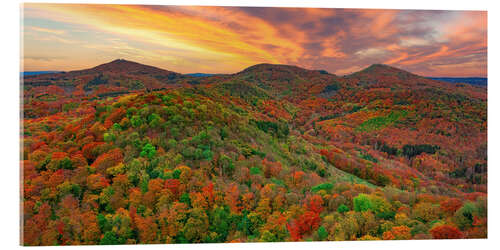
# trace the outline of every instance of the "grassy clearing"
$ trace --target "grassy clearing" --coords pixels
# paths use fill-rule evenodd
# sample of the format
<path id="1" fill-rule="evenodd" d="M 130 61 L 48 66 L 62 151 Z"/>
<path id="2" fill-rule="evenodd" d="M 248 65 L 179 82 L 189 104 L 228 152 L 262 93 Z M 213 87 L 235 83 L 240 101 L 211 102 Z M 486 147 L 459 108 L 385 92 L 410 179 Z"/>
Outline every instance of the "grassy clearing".
<path id="1" fill-rule="evenodd" d="M 408 112 L 405 110 L 401 110 L 403 111 L 391 111 L 387 116 L 383 116 L 375 117 L 365 121 L 361 125 L 356 128 L 356 130 L 361 131 L 369 132 L 370 131 L 378 130 L 382 128 L 386 127 L 392 124 L 398 120 L 407 116 Z"/>

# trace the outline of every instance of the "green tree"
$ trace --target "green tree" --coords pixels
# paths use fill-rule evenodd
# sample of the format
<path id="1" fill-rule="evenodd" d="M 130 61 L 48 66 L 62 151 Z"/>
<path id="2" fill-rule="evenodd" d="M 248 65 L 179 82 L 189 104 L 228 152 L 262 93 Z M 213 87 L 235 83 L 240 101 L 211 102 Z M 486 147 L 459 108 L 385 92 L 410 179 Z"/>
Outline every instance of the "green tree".
<path id="1" fill-rule="evenodd" d="M 216 207 L 211 214 L 210 220 L 211 222 L 210 231 L 213 231 L 217 233 L 217 237 L 215 240 L 218 242 L 225 242 L 227 237 L 230 230 L 230 215 L 229 208 L 226 206 L 222 207 Z"/>
<path id="2" fill-rule="evenodd" d="M 342 204 L 337 208 L 337 212 L 342 213 L 348 212 L 349 210 L 349 209 L 346 205 Z"/>
<path id="3" fill-rule="evenodd" d="M 326 229 L 324 228 L 326 227 L 320 226 L 317 231 L 318 239 L 322 241 L 326 239 L 328 237 L 328 233 Z"/>
<path id="4" fill-rule="evenodd" d="M 113 133 L 109 132 L 105 133 L 104 132 L 103 138 L 105 142 L 111 142 L 115 141 L 116 137 Z"/>
<path id="5" fill-rule="evenodd" d="M 191 203 L 191 200 L 188 193 L 184 193 L 180 196 L 179 201 L 188 205 L 188 207 Z"/>
<path id="6" fill-rule="evenodd" d="M 161 122 L 161 118 L 158 114 L 154 113 L 148 116 L 148 118 L 149 126 L 153 128 L 157 128 L 159 127 Z"/>
<path id="7" fill-rule="evenodd" d="M 384 198 L 379 196 L 372 196 L 371 199 L 370 198 L 373 208 L 372 210 L 377 217 L 388 220 L 389 219 L 393 219 L 395 215 L 395 213 L 392 209 L 392 205 Z"/>
<path id="8" fill-rule="evenodd" d="M 142 157 L 146 157 L 150 159 L 152 159 L 156 154 L 156 150 L 154 146 L 148 143 L 144 146 L 143 147 L 141 153 L 140 151 L 140 156 Z"/>
<path id="9" fill-rule="evenodd" d="M 202 154 L 202 159 L 209 160 L 209 161 L 212 160 L 213 156 L 213 152 L 209 149 L 207 149 L 203 151 Z"/>
<path id="10" fill-rule="evenodd" d="M 140 116 L 136 115 L 135 115 L 133 116 L 132 116 L 131 120 L 130 120 L 133 127 L 137 127 L 136 128 L 143 124 L 143 122 Z"/>
<path id="11" fill-rule="evenodd" d="M 367 211 L 373 208 L 373 205 L 371 200 L 369 196 L 365 194 L 360 194 L 354 198 L 353 201 L 354 211 L 359 212 Z"/>
<path id="12" fill-rule="evenodd" d="M 108 232 L 105 232 L 99 243 L 101 245 L 114 245 L 121 244 L 121 243 L 118 239 L 115 233 L 111 231 L 106 231 Z"/>
<path id="13" fill-rule="evenodd" d="M 477 214 L 477 210 L 478 210 L 474 203 L 470 202 L 466 202 L 460 209 L 455 212 L 454 219 L 457 225 L 462 230 L 469 228 L 472 225 L 474 216 Z"/>

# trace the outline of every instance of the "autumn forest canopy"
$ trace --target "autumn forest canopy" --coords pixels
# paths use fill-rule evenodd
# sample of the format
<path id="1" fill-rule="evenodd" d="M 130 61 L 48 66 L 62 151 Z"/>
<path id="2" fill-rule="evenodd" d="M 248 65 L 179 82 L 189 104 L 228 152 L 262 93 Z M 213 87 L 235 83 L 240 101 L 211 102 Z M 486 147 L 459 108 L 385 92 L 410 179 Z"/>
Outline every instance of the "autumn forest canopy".
<path id="1" fill-rule="evenodd" d="M 258 64 L 233 74 L 192 76 L 120 59 L 90 69 L 23 76 L 22 123 L 22 233 L 24 245 L 51 245 L 246 242 L 433 239 L 483 238 L 487 237 L 487 87 L 433 80 L 382 64 L 376 64 L 355 73 L 340 77 L 323 70 L 309 70 L 290 65 Z"/>

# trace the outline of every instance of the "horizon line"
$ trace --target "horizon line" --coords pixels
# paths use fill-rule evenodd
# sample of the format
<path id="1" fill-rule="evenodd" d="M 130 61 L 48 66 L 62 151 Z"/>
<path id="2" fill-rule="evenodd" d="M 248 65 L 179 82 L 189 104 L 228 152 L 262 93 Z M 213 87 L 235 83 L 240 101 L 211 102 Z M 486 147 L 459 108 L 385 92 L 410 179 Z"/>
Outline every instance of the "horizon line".
<path id="1" fill-rule="evenodd" d="M 293 66 L 301 68 L 306 70 L 319 71 L 325 71 L 331 74 L 341 77 L 350 75 L 363 70 L 374 65 L 383 65 L 391 67 L 424 77 L 429 78 L 488 78 L 488 76 L 482 76 L 478 75 L 470 76 L 446 76 L 442 75 L 438 76 L 421 75 L 408 70 L 393 66 L 388 64 L 380 63 L 373 63 L 368 66 L 361 68 L 360 70 L 351 72 L 347 74 L 335 74 L 323 69 L 310 69 L 296 65 L 291 64 L 267 63 L 266 62 L 254 64 L 244 68 L 238 71 L 230 73 L 207 73 L 200 71 L 194 71 L 190 73 L 182 73 L 163 68 L 161 67 L 121 58 L 116 59 L 102 63 L 86 68 L 80 69 L 66 70 L 68 71 L 62 70 L 38 70 L 20 71 L 20 73 L 29 72 L 41 72 L 48 71 L 60 73 L 67 73 L 67 72 L 91 69 L 104 64 L 108 64 L 113 62 L 122 60 L 147 66 L 154 67 L 164 70 L 170 71 L 184 75 L 195 74 L 223 75 L 229 75 L 238 73 L 244 71 L 244 70 L 254 66 L 263 64 L 276 65 Z"/>

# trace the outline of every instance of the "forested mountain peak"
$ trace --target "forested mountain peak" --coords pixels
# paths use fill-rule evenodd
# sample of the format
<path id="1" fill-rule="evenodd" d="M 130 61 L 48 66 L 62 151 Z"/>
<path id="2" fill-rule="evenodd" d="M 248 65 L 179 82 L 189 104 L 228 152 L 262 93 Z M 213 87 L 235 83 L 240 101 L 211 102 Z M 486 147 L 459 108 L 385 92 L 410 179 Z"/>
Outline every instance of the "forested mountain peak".
<path id="1" fill-rule="evenodd" d="M 292 71 L 290 72 L 297 71 L 306 71 L 306 69 L 295 66 L 283 64 L 279 64 L 259 63 L 261 64 L 256 64 L 248 67 L 238 73 L 260 72 L 265 71 L 279 70 L 282 71 Z"/>
<path id="2" fill-rule="evenodd" d="M 474 87 L 468 86 L 460 86 L 464 88 L 457 90 L 455 85 L 445 82 L 437 81 L 397 68 L 383 64 L 374 64 L 366 68 L 342 78 L 347 84 L 353 87 L 358 87 L 371 89 L 376 88 L 389 88 L 402 90 L 407 89 L 417 90 L 420 89 L 432 88 L 437 91 L 438 90 L 453 93 L 461 92 L 463 93 L 468 92 L 468 95 L 473 95 L 482 98 L 482 94 L 477 95 L 476 93 L 485 91 L 476 90 Z"/>
<path id="3" fill-rule="evenodd" d="M 123 59 L 117 59 L 107 63 L 105 63 L 89 69 L 76 71 L 71 72 L 76 72 L 95 73 L 93 72 L 102 73 L 117 73 L 138 74 L 152 74 L 159 75 L 157 74 L 167 75 L 171 75 L 180 76 L 181 74 L 156 67 L 142 64 L 136 62 L 130 61 Z"/>
<path id="4" fill-rule="evenodd" d="M 257 64 L 249 67 L 235 74 L 238 75 L 253 73 L 261 73 L 278 72 L 292 74 L 301 76 L 312 75 L 329 74 L 326 70 L 312 70 L 303 68 L 293 65 L 282 64 L 278 64 L 260 63 L 262 64 Z"/>
<path id="5" fill-rule="evenodd" d="M 360 71 L 359 71 L 347 76 L 348 78 L 359 77 L 359 76 L 377 78 L 375 77 L 392 76 L 397 76 L 397 77 L 402 79 L 415 78 L 424 78 L 422 77 L 417 75 L 401 69 L 387 65 L 383 64 L 372 64 L 372 65 Z"/>

